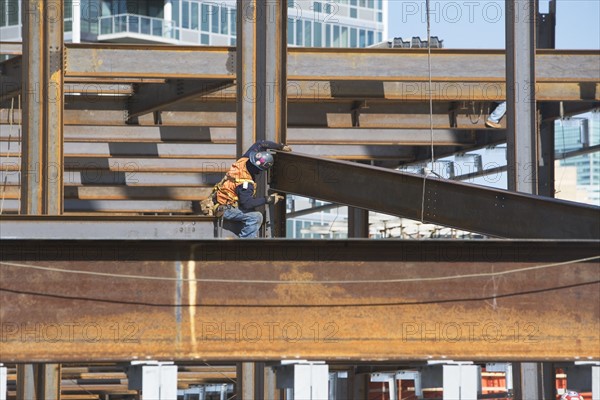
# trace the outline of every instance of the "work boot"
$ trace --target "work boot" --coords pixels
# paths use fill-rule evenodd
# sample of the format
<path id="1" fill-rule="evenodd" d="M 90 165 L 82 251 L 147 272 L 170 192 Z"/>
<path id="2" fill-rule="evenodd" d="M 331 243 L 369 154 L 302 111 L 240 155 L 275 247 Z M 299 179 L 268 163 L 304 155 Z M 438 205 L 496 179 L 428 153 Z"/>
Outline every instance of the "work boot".
<path id="1" fill-rule="evenodd" d="M 498 129 L 502 127 L 502 126 L 500 123 L 492 121 L 493 120 L 487 119 L 485 122 L 485 126 L 492 128 L 494 128 Z"/>

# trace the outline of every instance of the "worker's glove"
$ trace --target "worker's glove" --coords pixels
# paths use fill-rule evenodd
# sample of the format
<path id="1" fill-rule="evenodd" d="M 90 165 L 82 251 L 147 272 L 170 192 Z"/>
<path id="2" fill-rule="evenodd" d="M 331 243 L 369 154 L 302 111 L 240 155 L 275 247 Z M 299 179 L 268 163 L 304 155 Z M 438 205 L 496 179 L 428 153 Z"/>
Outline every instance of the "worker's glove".
<path id="1" fill-rule="evenodd" d="M 291 146 L 287 145 L 283 145 L 282 149 L 280 150 L 287 152 L 291 152 L 292 150 Z"/>
<path id="2" fill-rule="evenodd" d="M 279 201 L 284 199 L 284 196 L 281 195 L 277 193 L 272 193 L 274 194 L 269 195 L 266 199 L 267 204 L 277 204 Z"/>

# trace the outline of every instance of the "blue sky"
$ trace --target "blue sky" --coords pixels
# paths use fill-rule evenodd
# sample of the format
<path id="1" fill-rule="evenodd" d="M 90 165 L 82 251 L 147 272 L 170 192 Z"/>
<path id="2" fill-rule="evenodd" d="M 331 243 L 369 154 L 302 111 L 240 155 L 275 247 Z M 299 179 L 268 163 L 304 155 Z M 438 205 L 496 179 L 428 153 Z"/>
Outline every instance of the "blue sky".
<path id="1" fill-rule="evenodd" d="M 505 30 L 504 13 L 505 0 L 430 0 L 431 18 L 431 35 L 443 39 L 445 48 L 480 48 L 499 49 L 504 48 L 504 34 Z M 557 0 L 556 49 L 600 49 L 600 0 Z M 425 0 L 383 0 L 389 3 L 389 38 L 401 36 L 405 39 L 414 36 L 419 36 L 423 39 L 427 37 Z M 548 0 L 542 0 L 540 7 L 542 12 L 548 12 Z"/>

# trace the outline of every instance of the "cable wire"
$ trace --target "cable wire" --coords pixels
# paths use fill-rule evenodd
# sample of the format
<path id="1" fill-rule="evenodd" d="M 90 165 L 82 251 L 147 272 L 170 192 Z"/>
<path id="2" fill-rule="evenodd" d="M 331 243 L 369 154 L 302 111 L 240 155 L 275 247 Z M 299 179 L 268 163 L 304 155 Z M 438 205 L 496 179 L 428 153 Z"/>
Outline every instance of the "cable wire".
<path id="1" fill-rule="evenodd" d="M 434 162 L 435 158 L 434 153 L 433 128 L 433 115 L 432 80 L 431 51 L 431 35 L 430 12 L 429 0 L 426 0 L 427 37 L 427 44 L 428 54 L 427 58 L 428 68 L 428 83 L 429 105 L 429 114 L 430 136 L 431 166 L 432 171 L 434 168 Z M 429 174 L 428 169 L 425 167 L 423 179 L 422 198 L 420 222 L 424 223 L 425 194 L 426 181 Z"/>
<path id="2" fill-rule="evenodd" d="M 414 278 L 384 279 L 364 280 L 338 280 L 316 281 L 280 280 L 251 280 L 229 279 L 205 278 L 192 279 L 138 275 L 119 274 L 91 271 L 73 270 L 27 264 L 22 264 L 3 261 L 0 261 L 0 265 L 11 267 L 62 273 L 130 279 L 139 279 L 165 281 L 219 283 L 254 284 L 287 284 L 292 285 L 333 284 L 401 283 L 414 282 L 421 282 L 454 280 L 470 278 L 493 277 L 502 276 L 530 271 L 547 269 L 562 266 L 591 261 L 600 259 L 600 255 L 596 256 L 554 263 L 521 268 L 497 272 L 464 274 L 445 276 Z"/>

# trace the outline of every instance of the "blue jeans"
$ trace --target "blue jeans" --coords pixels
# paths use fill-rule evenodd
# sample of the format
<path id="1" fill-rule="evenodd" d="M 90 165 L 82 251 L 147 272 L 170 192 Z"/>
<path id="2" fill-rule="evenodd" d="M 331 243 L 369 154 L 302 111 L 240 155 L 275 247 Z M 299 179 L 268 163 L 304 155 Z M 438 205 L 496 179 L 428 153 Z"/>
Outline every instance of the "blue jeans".
<path id="1" fill-rule="evenodd" d="M 263 216 L 261 212 L 256 211 L 242 212 L 239 208 L 235 207 L 231 207 L 226 209 L 223 215 L 223 219 L 240 222 L 243 222 L 244 224 L 239 236 L 241 238 L 258 238 L 258 232 L 263 221 Z"/>
<path id="2" fill-rule="evenodd" d="M 506 101 L 499 103 L 494 110 L 493 110 L 488 119 L 489 120 L 495 123 L 498 123 L 505 114 L 506 112 Z"/>

